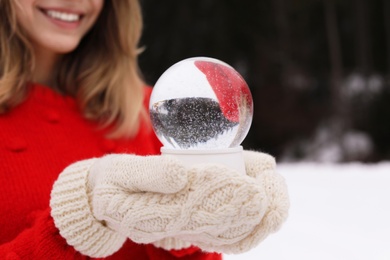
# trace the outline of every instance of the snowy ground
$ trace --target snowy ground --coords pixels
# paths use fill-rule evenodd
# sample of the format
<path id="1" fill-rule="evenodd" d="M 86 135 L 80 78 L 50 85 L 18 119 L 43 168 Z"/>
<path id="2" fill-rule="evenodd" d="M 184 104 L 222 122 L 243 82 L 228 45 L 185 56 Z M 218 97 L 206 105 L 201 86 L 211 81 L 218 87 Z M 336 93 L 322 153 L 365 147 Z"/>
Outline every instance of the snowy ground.
<path id="1" fill-rule="evenodd" d="M 278 170 L 285 178 L 289 187 L 291 205 L 289 218 L 280 231 L 271 235 L 256 248 L 246 253 L 239 255 L 225 255 L 224 260 L 288 260 L 390 260 L 390 162 L 371 165 L 358 164 L 328 165 L 301 163 L 297 164 L 282 164 L 278 166 Z"/>

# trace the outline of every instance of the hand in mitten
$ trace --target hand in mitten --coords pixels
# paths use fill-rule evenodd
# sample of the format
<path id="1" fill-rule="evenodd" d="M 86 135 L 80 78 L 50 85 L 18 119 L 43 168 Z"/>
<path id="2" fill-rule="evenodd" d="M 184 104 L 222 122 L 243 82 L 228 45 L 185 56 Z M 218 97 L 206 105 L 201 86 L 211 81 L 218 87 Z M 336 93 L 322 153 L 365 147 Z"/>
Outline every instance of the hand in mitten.
<path id="1" fill-rule="evenodd" d="M 286 219 L 289 207 L 289 202 L 286 185 L 283 178 L 275 172 L 276 163 L 273 157 L 267 154 L 249 151 L 244 151 L 244 156 L 247 176 L 241 175 L 234 171 L 221 166 L 212 165 L 195 166 L 189 172 L 193 174 L 194 179 L 190 180 L 193 190 L 202 190 L 201 200 L 192 200 L 192 206 L 198 209 L 194 212 L 189 211 L 192 215 L 188 224 L 182 231 L 177 233 L 175 237 L 169 238 L 153 243 L 157 246 L 168 249 L 177 248 L 183 241 L 190 242 L 206 251 L 228 253 L 240 253 L 250 250 L 256 246 L 271 233 L 277 231 Z"/>
<path id="2" fill-rule="evenodd" d="M 142 157 L 131 155 L 111 155 L 102 158 L 79 162 L 69 167 L 63 172 L 53 188 L 51 204 L 53 218 L 63 237 L 80 252 L 92 256 L 103 256 L 111 254 L 120 248 L 127 236 L 137 243 L 154 243 L 167 249 L 167 241 L 186 242 L 170 244 L 168 249 L 187 246 L 192 243 L 206 250 L 224 252 L 242 252 L 253 246 L 266 233 L 272 231 L 270 227 L 260 228 L 260 232 L 255 232 L 271 206 L 268 192 L 264 183 L 255 178 L 243 175 L 219 165 L 201 165 L 186 169 L 171 157 L 160 156 Z"/>
<path id="3" fill-rule="evenodd" d="M 258 189 L 265 192 L 265 199 L 268 205 L 264 209 L 264 216 L 258 215 L 257 221 L 251 223 L 255 224 L 249 227 L 245 222 L 240 226 L 233 226 L 222 233 L 218 236 L 235 237 L 244 230 L 247 231 L 241 240 L 215 246 L 209 244 L 199 243 L 198 245 L 205 250 L 222 252 L 227 253 L 241 253 L 250 250 L 256 246 L 270 234 L 277 231 L 282 225 L 287 218 L 289 207 L 289 200 L 287 188 L 283 177 L 276 172 L 276 166 L 275 159 L 271 156 L 267 154 L 251 151 L 244 151 L 244 156 L 246 172 L 257 184 Z"/>
<path id="4" fill-rule="evenodd" d="M 143 157 L 132 155 L 111 155 L 101 158 L 96 158 L 77 162 L 69 166 L 61 173 L 52 190 L 50 205 L 52 210 L 51 214 L 57 227 L 67 243 L 83 254 L 94 257 L 102 257 L 110 255 L 119 250 L 128 237 L 140 242 L 147 242 L 154 241 L 153 230 L 163 231 L 165 214 L 171 218 L 178 213 L 165 210 L 159 200 L 164 198 L 163 194 L 175 193 L 183 189 L 188 182 L 187 174 L 182 166 L 171 158 L 156 156 Z M 153 218 L 157 213 L 160 218 Z"/>

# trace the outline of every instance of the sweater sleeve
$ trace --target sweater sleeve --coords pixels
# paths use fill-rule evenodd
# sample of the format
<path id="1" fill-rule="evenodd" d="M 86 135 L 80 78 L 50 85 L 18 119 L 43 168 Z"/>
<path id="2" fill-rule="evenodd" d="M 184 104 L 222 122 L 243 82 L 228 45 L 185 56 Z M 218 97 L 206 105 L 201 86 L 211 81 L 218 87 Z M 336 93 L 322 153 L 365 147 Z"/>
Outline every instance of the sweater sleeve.
<path id="1" fill-rule="evenodd" d="M 0 245 L 0 256 L 5 257 L 4 259 L 12 260 L 23 259 L 86 259 L 86 257 L 81 255 L 70 246 L 66 242 L 59 233 L 58 229 L 55 226 L 52 218 L 50 215 L 50 209 L 41 211 L 36 214 L 35 222 L 30 228 L 26 229 L 11 241 L 7 243 Z"/>
<path id="2" fill-rule="evenodd" d="M 59 234 L 59 230 L 55 227 L 54 222 L 50 214 L 50 209 L 37 213 L 34 225 L 20 233 L 16 238 L 9 242 L 0 246 L 0 259 L 12 260 L 31 259 L 65 259 L 82 260 L 90 258 L 79 253 L 73 247 L 68 245 L 63 237 Z M 115 256 L 113 259 L 127 259 L 129 250 L 136 251 L 132 253 L 143 257 L 147 257 L 143 254 L 147 254 L 149 259 L 158 260 L 171 260 L 175 259 L 186 260 L 222 260 L 222 255 L 215 253 L 205 253 L 196 247 L 192 247 L 179 250 L 173 250 L 167 251 L 161 248 L 157 248 L 152 245 L 144 245 L 144 247 L 138 247 L 134 248 L 134 244 L 129 241 Z"/>

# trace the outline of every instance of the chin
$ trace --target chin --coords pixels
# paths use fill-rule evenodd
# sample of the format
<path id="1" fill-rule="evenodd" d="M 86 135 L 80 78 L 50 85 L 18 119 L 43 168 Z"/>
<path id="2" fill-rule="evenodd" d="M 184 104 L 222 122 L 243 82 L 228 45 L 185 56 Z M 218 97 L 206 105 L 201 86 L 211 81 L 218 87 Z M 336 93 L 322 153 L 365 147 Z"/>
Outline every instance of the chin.
<path id="1" fill-rule="evenodd" d="M 65 54 L 69 53 L 73 51 L 77 48 L 77 45 L 73 47 L 67 47 L 67 46 L 60 48 L 56 48 L 56 50 L 54 50 L 56 53 L 61 54 Z"/>
<path id="2" fill-rule="evenodd" d="M 63 54 L 69 53 L 75 50 L 79 44 L 79 42 L 75 43 L 63 43 L 56 45 L 54 45 L 52 49 L 53 51 L 58 53 Z"/>
<path id="3" fill-rule="evenodd" d="M 67 39 L 59 40 L 61 39 L 57 39 L 54 41 L 50 41 L 42 42 L 40 45 L 44 48 L 49 52 L 51 52 L 60 54 L 64 54 L 69 53 L 75 50 L 81 41 L 78 39 Z"/>

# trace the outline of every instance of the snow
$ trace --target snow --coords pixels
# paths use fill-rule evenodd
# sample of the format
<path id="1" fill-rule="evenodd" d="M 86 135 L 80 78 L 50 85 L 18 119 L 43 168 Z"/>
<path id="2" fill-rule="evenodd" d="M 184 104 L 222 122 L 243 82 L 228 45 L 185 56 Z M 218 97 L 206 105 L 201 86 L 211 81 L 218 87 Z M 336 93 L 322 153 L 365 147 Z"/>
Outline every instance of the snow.
<path id="1" fill-rule="evenodd" d="M 225 255 L 223 259 L 228 260 L 244 259 L 249 260 L 259 259 L 272 260 L 282 260 L 286 259 L 299 260 L 390 260 L 390 162 L 369 165 L 357 163 L 349 164 L 283 163 L 278 166 L 278 171 L 285 177 L 289 190 L 291 206 L 288 220 L 277 233 L 272 234 L 256 247 L 249 252 L 237 255 Z"/>

